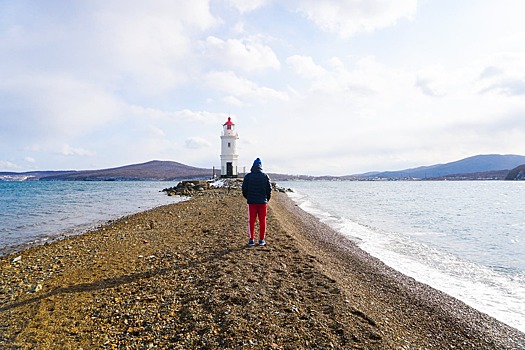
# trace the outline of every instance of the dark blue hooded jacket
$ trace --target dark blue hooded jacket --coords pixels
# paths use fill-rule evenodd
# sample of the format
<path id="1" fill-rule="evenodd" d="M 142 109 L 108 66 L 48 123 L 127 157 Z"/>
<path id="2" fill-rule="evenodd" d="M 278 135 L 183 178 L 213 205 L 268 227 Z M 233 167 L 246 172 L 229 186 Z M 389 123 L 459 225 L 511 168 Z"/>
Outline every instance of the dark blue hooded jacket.
<path id="1" fill-rule="evenodd" d="M 247 200 L 247 204 L 267 204 L 271 197 L 271 184 L 269 176 L 262 171 L 262 165 L 259 159 L 257 158 L 252 167 L 251 172 L 245 175 L 242 186 L 242 191 L 243 195 Z"/>

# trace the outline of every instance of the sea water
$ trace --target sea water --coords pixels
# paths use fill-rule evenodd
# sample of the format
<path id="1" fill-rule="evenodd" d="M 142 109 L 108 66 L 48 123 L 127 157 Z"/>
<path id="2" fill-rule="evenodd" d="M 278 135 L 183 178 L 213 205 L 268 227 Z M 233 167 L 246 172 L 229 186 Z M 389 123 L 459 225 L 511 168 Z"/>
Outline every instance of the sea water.
<path id="1" fill-rule="evenodd" d="M 296 191 L 290 195 L 300 207 L 354 241 L 364 250 L 401 272 L 461 300 L 467 304 L 525 333 L 525 182 L 488 181 L 484 182 L 432 182 L 428 181 L 386 182 L 360 181 L 322 182 L 318 181 L 302 182 L 280 182 L 283 187 L 290 187 Z"/>
<path id="2" fill-rule="evenodd" d="M 11 251 L 13 247 L 31 243 L 43 243 L 60 236 L 78 234 L 111 220 L 124 216 L 181 200 L 178 196 L 169 197 L 160 190 L 175 185 L 167 182 L 133 181 L 126 182 L 112 181 L 12 181 L 0 181 L 0 254 Z"/>

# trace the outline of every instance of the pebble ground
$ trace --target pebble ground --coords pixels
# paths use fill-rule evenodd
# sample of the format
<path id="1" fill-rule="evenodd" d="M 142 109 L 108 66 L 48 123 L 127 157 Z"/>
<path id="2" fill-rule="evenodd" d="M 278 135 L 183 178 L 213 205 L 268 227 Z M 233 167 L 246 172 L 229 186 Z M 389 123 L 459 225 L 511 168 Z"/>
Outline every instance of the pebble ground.
<path id="1" fill-rule="evenodd" d="M 0 348 L 5 349 L 525 349 L 525 335 L 445 295 L 396 272 L 362 251 L 311 216 L 298 209 L 284 194 L 275 193 L 269 207 L 267 246 L 247 247 L 246 204 L 239 191 L 222 188 L 206 191 L 185 202 L 161 207 L 119 219 L 95 231 L 0 258 Z"/>

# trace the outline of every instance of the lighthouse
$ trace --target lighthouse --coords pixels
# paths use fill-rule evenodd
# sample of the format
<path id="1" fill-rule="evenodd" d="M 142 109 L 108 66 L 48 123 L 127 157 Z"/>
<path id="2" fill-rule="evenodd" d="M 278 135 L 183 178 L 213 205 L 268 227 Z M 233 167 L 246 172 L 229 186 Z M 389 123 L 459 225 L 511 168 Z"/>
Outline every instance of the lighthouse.
<path id="1" fill-rule="evenodd" d="M 235 124 L 232 122 L 230 116 L 224 125 L 223 123 L 223 131 L 221 137 L 221 178 L 228 178 L 237 177 L 238 173 L 237 168 L 237 159 L 238 161 L 237 146 L 238 135 L 235 129 Z"/>

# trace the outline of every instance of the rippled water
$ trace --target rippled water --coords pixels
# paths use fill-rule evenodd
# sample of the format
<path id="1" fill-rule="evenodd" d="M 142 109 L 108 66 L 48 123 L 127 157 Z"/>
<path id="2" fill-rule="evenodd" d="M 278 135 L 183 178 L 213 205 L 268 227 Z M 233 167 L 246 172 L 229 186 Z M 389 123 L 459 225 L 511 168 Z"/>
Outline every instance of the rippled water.
<path id="1" fill-rule="evenodd" d="M 173 186 L 173 183 L 163 182 L 88 182 L 44 181 L 12 182 L 0 181 L 0 253 L 10 247 L 31 242 L 42 242 L 62 234 L 72 234 L 79 233 L 105 222 L 123 216 L 180 200 L 180 197 L 169 197 L 160 191 L 164 188 Z"/>
<path id="2" fill-rule="evenodd" d="M 358 243 L 360 247 L 399 271 L 443 291 L 492 316 L 520 330 L 525 332 L 525 205 L 525 182 L 424 182 L 284 182 L 280 184 L 297 190 L 290 196 L 304 209 Z"/>

